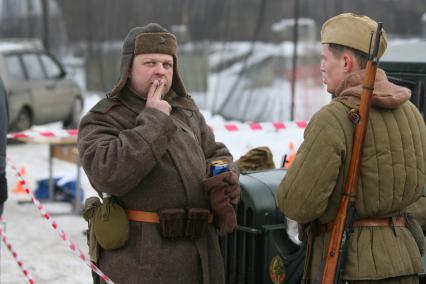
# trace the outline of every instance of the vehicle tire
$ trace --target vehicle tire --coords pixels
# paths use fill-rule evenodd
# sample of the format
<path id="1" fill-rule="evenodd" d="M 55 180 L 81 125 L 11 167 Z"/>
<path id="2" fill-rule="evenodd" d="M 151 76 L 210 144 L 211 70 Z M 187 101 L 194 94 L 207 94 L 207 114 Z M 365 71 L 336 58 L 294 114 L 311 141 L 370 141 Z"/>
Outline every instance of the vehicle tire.
<path id="1" fill-rule="evenodd" d="M 81 98 L 76 98 L 73 102 L 69 116 L 67 119 L 63 121 L 63 124 L 64 128 L 70 129 L 74 128 L 78 128 L 79 123 L 83 108 L 83 102 Z"/>
<path id="2" fill-rule="evenodd" d="M 33 121 L 32 123 L 32 118 L 30 110 L 27 108 L 22 108 L 19 113 L 13 125 L 13 129 L 16 131 L 22 131 L 31 128 Z"/>

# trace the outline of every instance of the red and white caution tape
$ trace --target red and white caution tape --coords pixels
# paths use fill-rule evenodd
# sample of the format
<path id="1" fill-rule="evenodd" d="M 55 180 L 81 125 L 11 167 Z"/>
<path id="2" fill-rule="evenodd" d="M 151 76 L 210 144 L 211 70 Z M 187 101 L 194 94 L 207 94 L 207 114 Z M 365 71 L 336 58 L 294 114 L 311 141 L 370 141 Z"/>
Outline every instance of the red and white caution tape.
<path id="1" fill-rule="evenodd" d="M 307 121 L 296 121 L 292 122 L 276 122 L 260 123 L 256 122 L 248 123 L 228 123 L 221 125 L 212 125 L 211 128 L 215 131 L 226 131 L 230 132 L 243 131 L 283 131 L 293 129 L 304 129 L 307 125 Z"/>
<path id="2" fill-rule="evenodd" d="M 44 137 L 50 138 L 51 137 L 70 137 L 77 136 L 78 134 L 78 129 L 58 129 L 56 130 L 44 131 L 28 130 L 20 132 L 9 133 L 7 136 L 8 139 L 33 138 Z"/>
<path id="3" fill-rule="evenodd" d="M 33 194 L 27 185 L 25 180 L 17 168 L 9 158 L 7 158 L 7 161 L 19 180 L 19 182 L 22 186 L 27 194 L 30 195 L 32 201 L 40 212 L 43 217 L 50 222 L 53 229 L 58 233 L 62 240 L 66 243 L 73 253 L 86 263 L 90 268 L 92 270 L 100 276 L 102 280 L 109 284 L 114 284 L 114 282 L 97 267 L 84 252 L 77 248 L 75 244 L 69 239 L 64 230 L 61 229 L 56 222 L 47 212 L 44 206 L 40 202 Z"/>
<path id="4" fill-rule="evenodd" d="M 32 278 L 32 277 L 29 271 L 25 267 L 22 260 L 19 259 L 18 255 L 14 249 L 13 249 L 12 245 L 9 241 L 9 240 L 2 227 L 0 227 L 0 235 L 2 240 L 7 248 L 10 252 L 20 268 L 22 272 L 28 280 L 28 281 L 30 284 L 34 284 L 35 282 Z"/>
<path id="5" fill-rule="evenodd" d="M 268 122 L 260 123 L 256 122 L 246 123 L 227 123 L 219 125 L 209 125 L 213 131 L 226 131 L 230 132 L 243 131 L 283 131 L 293 129 L 304 129 L 307 125 L 307 121 L 293 121 L 289 122 Z M 32 130 L 28 130 L 20 132 L 9 133 L 7 137 L 9 139 L 36 138 L 43 137 L 47 138 L 56 137 L 60 138 L 65 137 L 73 137 L 78 135 L 78 129 L 57 129 L 59 130 L 42 131 Z"/>

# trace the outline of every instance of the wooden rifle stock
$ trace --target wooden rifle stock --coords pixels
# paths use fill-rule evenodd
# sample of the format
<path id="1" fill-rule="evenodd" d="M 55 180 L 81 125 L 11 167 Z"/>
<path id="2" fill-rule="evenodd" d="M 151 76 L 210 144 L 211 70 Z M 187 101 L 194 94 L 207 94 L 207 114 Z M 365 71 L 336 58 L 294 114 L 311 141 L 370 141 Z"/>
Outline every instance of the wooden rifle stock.
<path id="1" fill-rule="evenodd" d="M 371 100 L 373 92 L 378 60 L 377 57 L 379 47 L 382 23 L 378 23 L 373 51 L 370 55 L 366 68 L 365 75 L 363 82 L 363 89 L 360 101 L 360 105 L 358 113 L 359 119 L 355 127 L 351 156 L 348 174 L 345 184 L 337 215 L 333 225 L 323 271 L 321 284 L 341 283 L 343 275 L 349 234 L 352 229 L 352 224 L 355 217 L 355 206 L 356 194 L 361 164 L 363 146 L 367 130 L 369 114 L 371 106 Z"/>

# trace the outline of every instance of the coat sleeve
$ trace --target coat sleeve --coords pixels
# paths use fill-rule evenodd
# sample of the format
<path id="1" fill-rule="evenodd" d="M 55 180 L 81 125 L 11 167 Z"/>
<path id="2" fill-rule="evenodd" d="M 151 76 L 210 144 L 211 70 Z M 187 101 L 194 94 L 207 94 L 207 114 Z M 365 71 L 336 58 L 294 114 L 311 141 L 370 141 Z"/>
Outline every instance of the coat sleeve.
<path id="1" fill-rule="evenodd" d="M 136 186 L 150 172 L 165 153 L 169 146 L 169 143 L 177 128 L 169 116 L 155 109 L 144 109 L 136 118 L 135 128 L 127 129 L 121 125 L 126 123 L 121 116 L 115 116 L 121 111 L 117 109 L 105 114 L 91 112 L 82 119 L 79 131 L 78 146 L 81 163 L 96 190 L 118 196 L 122 196 Z"/>
<path id="2" fill-rule="evenodd" d="M 286 175 L 279 186 L 277 193 L 277 202 L 279 207 L 286 216 L 300 223 L 307 223 L 321 216 L 325 211 L 328 205 L 329 199 L 335 187 L 345 150 L 344 135 L 337 121 L 331 114 L 326 111 L 319 111 L 310 122 L 305 132 L 304 141 L 300 147 L 292 164 Z"/>

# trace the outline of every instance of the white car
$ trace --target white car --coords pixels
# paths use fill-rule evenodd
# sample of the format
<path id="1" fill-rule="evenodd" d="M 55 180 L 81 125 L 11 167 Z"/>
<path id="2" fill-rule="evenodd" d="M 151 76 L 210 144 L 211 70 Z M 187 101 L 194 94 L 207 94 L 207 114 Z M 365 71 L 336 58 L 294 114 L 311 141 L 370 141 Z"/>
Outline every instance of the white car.
<path id="1" fill-rule="evenodd" d="M 44 50 L 40 40 L 16 39 L 4 40 L 3 38 L 0 42 L 0 76 L 3 80 L 7 91 L 8 104 L 9 110 L 9 130 L 20 131 L 30 128 L 33 124 L 44 124 L 58 121 L 62 121 L 65 128 L 77 128 L 83 107 L 83 97 L 79 86 L 73 81 L 67 78 L 65 70 L 58 60 Z"/>

